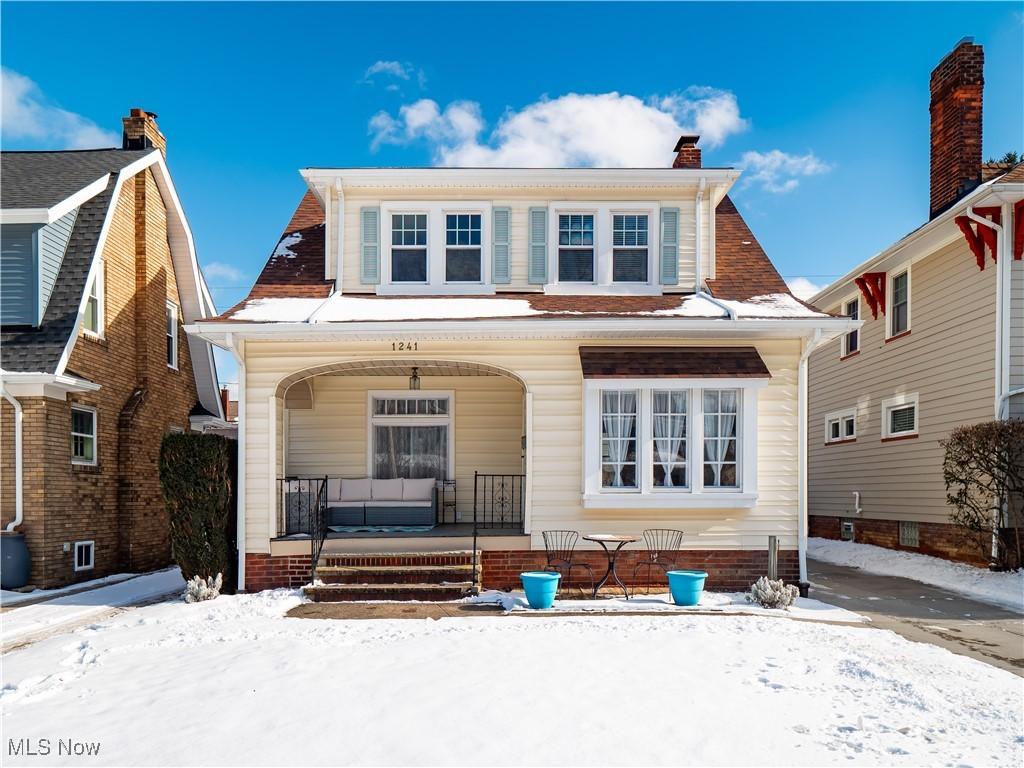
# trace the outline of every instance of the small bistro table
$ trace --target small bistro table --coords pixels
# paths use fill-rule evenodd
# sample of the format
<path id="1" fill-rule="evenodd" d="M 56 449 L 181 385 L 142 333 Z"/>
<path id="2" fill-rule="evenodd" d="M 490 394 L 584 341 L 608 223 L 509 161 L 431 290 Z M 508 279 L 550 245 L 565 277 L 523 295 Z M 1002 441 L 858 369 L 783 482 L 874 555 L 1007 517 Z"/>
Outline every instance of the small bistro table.
<path id="1" fill-rule="evenodd" d="M 585 540 L 597 543 L 604 549 L 608 559 L 608 567 L 606 572 L 595 586 L 593 594 L 595 599 L 598 595 L 600 588 L 604 586 L 609 579 L 613 579 L 623 590 L 626 600 L 630 599 L 627 587 L 620 579 L 616 570 L 616 561 L 618 553 L 626 544 L 635 542 L 639 540 L 639 536 L 629 535 L 601 534 L 589 534 L 581 537 Z M 609 544 L 616 544 L 615 549 L 609 549 Z"/>

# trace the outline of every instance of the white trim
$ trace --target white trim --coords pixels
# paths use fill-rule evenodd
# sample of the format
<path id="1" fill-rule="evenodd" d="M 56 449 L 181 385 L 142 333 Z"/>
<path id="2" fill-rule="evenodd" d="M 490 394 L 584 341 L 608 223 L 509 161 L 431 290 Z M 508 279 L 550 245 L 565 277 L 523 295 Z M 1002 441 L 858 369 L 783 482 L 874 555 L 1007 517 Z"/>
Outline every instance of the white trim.
<path id="1" fill-rule="evenodd" d="M 72 439 L 71 456 L 71 464 L 81 466 L 98 466 L 98 412 L 96 408 L 91 406 L 76 403 L 72 403 L 70 410 L 72 417 L 69 427 L 69 435 Z M 75 435 L 92 438 L 93 447 L 92 458 L 91 460 L 75 458 L 74 454 L 73 439 Z M 87 412 L 92 413 L 92 434 L 81 432 L 74 432 L 74 421 L 73 417 L 74 411 Z"/>
<path id="2" fill-rule="evenodd" d="M 840 357 L 846 357 L 855 352 L 859 352 L 862 346 L 862 339 L 859 327 L 844 334 L 840 337 Z M 849 319 L 848 306 L 851 302 L 856 302 L 857 306 L 857 316 L 856 320 L 862 320 L 862 297 L 859 291 L 849 295 L 841 301 L 840 305 L 839 314 Z M 857 332 L 857 348 L 853 350 L 849 348 L 849 337 L 852 332 Z"/>
<path id="3" fill-rule="evenodd" d="M 920 434 L 920 417 L 919 396 L 917 392 L 903 393 L 881 400 L 881 432 L 882 438 L 898 437 L 916 435 Z M 914 406 L 914 429 L 894 433 L 890 431 L 890 411 L 910 405 Z"/>
<path id="4" fill-rule="evenodd" d="M 73 557 L 73 568 L 74 572 L 93 570 L 95 565 L 95 544 L 94 540 L 85 540 L 81 541 L 75 541 L 72 549 Z M 89 552 L 89 561 L 88 565 L 78 566 L 78 553 L 80 547 Z"/>
<path id="5" fill-rule="evenodd" d="M 491 278 L 491 221 L 492 205 L 490 201 L 456 200 L 442 201 L 384 201 L 380 203 L 381 231 L 380 255 L 381 263 L 381 280 L 375 292 L 381 295 L 451 295 L 456 294 L 487 295 L 496 293 Z M 446 282 L 446 214 L 475 214 L 481 216 L 481 282 Z M 391 268 L 392 235 L 391 230 L 391 215 L 427 215 L 426 282 L 393 282 Z"/>
<path id="6" fill-rule="evenodd" d="M 91 281 L 87 285 L 85 306 L 87 307 L 94 287 L 96 291 L 97 306 L 96 317 L 97 330 L 94 331 L 86 327 L 83 319 L 82 331 L 84 335 L 90 338 L 101 340 L 105 339 L 105 261 L 100 255 L 95 273 Z"/>
<path id="7" fill-rule="evenodd" d="M 67 393 L 84 392 L 94 392 L 100 390 L 101 386 L 97 383 L 67 375 L 60 375 L 37 372 L 18 372 L 0 371 L 0 376 L 3 380 L 4 388 L 14 397 L 46 397 L 57 400 L 66 400 Z"/>
<path id="8" fill-rule="evenodd" d="M 268 397 L 268 415 L 267 426 L 268 430 L 267 449 L 268 456 L 267 477 L 267 490 L 269 502 L 268 507 L 268 530 L 271 534 L 270 538 L 276 538 L 279 534 L 277 527 L 278 523 L 278 505 L 281 500 L 277 490 L 277 479 L 279 475 L 277 469 L 277 397 L 275 393 Z"/>
<path id="9" fill-rule="evenodd" d="M 335 185 L 335 191 L 337 196 L 338 206 L 336 218 L 336 244 L 334 272 L 335 278 L 334 292 L 342 293 L 343 280 L 344 258 L 345 223 L 345 195 L 339 180 Z M 325 228 L 325 235 L 329 241 L 331 232 Z"/>
<path id="10" fill-rule="evenodd" d="M 374 425 L 409 426 L 445 426 L 448 430 L 447 445 L 448 443 L 447 475 L 445 479 L 450 480 L 455 479 L 455 390 L 368 390 L 366 410 L 367 425 L 366 436 L 366 476 L 372 478 L 374 474 Z M 373 402 L 375 398 L 384 399 L 448 399 L 448 413 L 444 415 L 375 415 L 373 411 Z"/>
<path id="11" fill-rule="evenodd" d="M 912 285 L 911 264 L 907 263 L 894 268 L 886 273 L 886 305 L 885 312 L 886 316 L 885 339 L 889 339 L 909 332 L 912 328 Z M 894 283 L 895 279 L 906 273 L 907 280 L 906 293 L 907 321 L 906 328 L 895 333 L 892 328 L 894 317 L 893 313 Z"/>
<path id="12" fill-rule="evenodd" d="M 246 403 L 247 376 L 244 352 L 245 339 L 239 339 L 239 346 L 236 346 L 234 338 L 228 333 L 227 347 L 236 361 L 238 376 L 237 464 L 236 513 L 236 535 L 238 559 L 237 568 L 237 586 L 240 591 L 245 591 L 245 560 L 248 549 L 246 538 L 246 478 L 248 470 L 246 459 L 247 420 Z"/>
<path id="13" fill-rule="evenodd" d="M 585 379 L 583 390 L 583 438 L 584 452 L 582 486 L 584 507 L 601 508 L 668 508 L 679 506 L 694 508 L 721 508 L 754 506 L 758 495 L 757 465 L 758 421 L 757 391 L 767 386 L 767 379 L 727 379 L 616 378 L 612 379 Z M 633 391 L 638 392 L 637 427 L 637 488 L 604 488 L 601 483 L 601 395 L 602 390 Z M 654 488 L 650 475 L 653 469 L 652 394 L 654 390 L 688 390 L 687 487 L 675 489 Z M 703 487 L 703 390 L 738 390 L 739 398 L 737 425 L 737 487 Z"/>
<path id="14" fill-rule="evenodd" d="M 525 383 L 519 382 L 524 388 L 525 397 L 524 408 L 525 427 L 524 431 L 526 444 L 525 446 L 524 467 L 525 478 L 523 534 L 531 534 L 533 486 L 533 460 L 534 456 L 533 439 L 534 431 L 533 426 L 534 414 L 533 393 L 525 389 Z"/>
<path id="15" fill-rule="evenodd" d="M 825 418 L 825 443 L 843 442 L 849 440 L 853 440 L 857 438 L 857 411 L 856 407 L 852 407 L 828 413 Z M 830 427 L 833 422 L 838 422 L 839 426 L 839 436 L 833 439 L 831 435 Z M 852 419 L 854 430 L 852 435 L 846 435 L 845 429 L 847 421 Z"/>
<path id="16" fill-rule="evenodd" d="M 172 301 L 167 299 L 165 313 L 165 339 L 172 339 L 170 359 L 167 360 L 167 367 L 173 370 L 178 370 L 179 366 L 179 356 L 178 329 L 179 307 Z M 167 320 L 167 311 L 170 311 L 173 330 L 173 333 L 168 333 L 166 328 Z"/>
<path id="17" fill-rule="evenodd" d="M 0 210 L 0 224 L 15 224 L 22 223 L 47 225 L 55 221 L 94 197 L 106 189 L 110 176 L 109 172 L 68 197 L 49 208 L 13 208 Z"/>

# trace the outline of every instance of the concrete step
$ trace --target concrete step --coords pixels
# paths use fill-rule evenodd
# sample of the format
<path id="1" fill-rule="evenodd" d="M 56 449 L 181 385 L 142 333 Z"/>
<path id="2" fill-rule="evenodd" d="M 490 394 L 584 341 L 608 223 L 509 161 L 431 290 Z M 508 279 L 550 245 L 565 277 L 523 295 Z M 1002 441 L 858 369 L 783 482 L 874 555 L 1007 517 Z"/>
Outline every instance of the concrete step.
<path id="1" fill-rule="evenodd" d="M 464 582 L 473 580 L 473 565 L 413 565 L 391 566 L 325 566 L 317 568 L 317 578 L 327 584 L 440 584 L 450 582 Z"/>
<path id="2" fill-rule="evenodd" d="M 458 550 L 455 551 L 395 553 L 391 552 L 375 553 L 322 553 L 318 562 L 318 569 L 336 567 L 362 567 L 369 568 L 392 567 L 449 566 L 464 566 L 473 564 L 473 551 Z"/>
<path id="3" fill-rule="evenodd" d="M 470 593 L 472 582 L 464 581 L 450 584 L 334 584 L 312 585 L 304 587 L 304 594 L 315 602 L 338 602 L 380 600 L 436 602 L 459 599 Z"/>

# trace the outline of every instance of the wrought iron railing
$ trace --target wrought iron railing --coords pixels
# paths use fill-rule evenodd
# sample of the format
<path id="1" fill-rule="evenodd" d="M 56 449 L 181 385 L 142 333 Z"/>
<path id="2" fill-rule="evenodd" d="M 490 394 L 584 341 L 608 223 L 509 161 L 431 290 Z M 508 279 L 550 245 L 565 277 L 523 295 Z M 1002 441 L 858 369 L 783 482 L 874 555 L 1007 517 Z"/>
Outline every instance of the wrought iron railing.
<path id="1" fill-rule="evenodd" d="M 315 581 L 318 562 L 327 535 L 327 477 L 291 477 L 278 479 L 278 535 L 283 536 L 308 536 L 311 543 L 311 556 L 310 583 Z"/>
<path id="2" fill-rule="evenodd" d="M 525 499 L 525 474 L 485 474 L 474 471 L 473 520 L 473 592 L 478 591 L 478 537 L 480 528 L 505 528 L 522 531 L 524 523 Z"/>

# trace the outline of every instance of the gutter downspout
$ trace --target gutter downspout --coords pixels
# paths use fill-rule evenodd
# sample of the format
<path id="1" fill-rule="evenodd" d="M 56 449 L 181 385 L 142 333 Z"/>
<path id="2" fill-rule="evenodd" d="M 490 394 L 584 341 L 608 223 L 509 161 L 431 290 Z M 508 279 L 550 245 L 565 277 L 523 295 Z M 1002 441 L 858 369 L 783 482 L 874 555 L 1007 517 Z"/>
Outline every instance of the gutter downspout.
<path id="1" fill-rule="evenodd" d="M 14 434 L 15 452 L 15 516 L 13 521 L 6 526 L 6 531 L 13 532 L 23 521 L 23 411 L 20 402 L 9 392 L 4 384 L 0 380 L 0 389 L 2 389 L 2 395 L 12 406 L 15 416 Z"/>
<path id="2" fill-rule="evenodd" d="M 725 312 L 729 320 L 736 320 L 735 311 L 710 295 L 703 287 L 703 280 L 701 266 L 701 237 L 703 213 L 703 201 L 706 185 L 706 177 L 701 177 L 698 188 L 695 205 L 695 297 L 705 299 Z"/>
<path id="3" fill-rule="evenodd" d="M 244 359 L 236 347 L 233 334 L 229 333 L 226 338 L 227 346 L 236 361 L 239 382 L 238 403 L 238 426 L 237 439 L 238 445 L 237 458 L 238 470 L 236 494 L 236 534 L 238 553 L 237 576 L 237 590 L 242 593 L 245 589 L 245 569 L 246 531 L 245 525 L 246 507 L 245 481 L 246 473 L 246 426 L 245 407 L 246 399 L 245 388 L 246 376 Z"/>
<path id="4" fill-rule="evenodd" d="M 798 367 L 798 541 L 799 587 L 802 596 L 806 596 L 809 588 L 806 559 L 807 551 L 808 516 L 807 502 L 808 450 L 808 378 L 809 356 L 821 343 L 821 330 L 817 329 L 809 342 L 806 342 L 800 357 Z"/>

